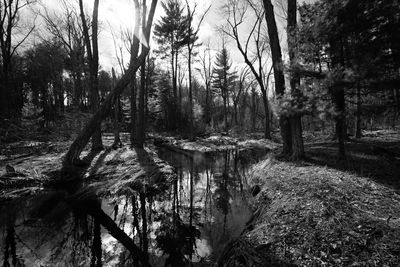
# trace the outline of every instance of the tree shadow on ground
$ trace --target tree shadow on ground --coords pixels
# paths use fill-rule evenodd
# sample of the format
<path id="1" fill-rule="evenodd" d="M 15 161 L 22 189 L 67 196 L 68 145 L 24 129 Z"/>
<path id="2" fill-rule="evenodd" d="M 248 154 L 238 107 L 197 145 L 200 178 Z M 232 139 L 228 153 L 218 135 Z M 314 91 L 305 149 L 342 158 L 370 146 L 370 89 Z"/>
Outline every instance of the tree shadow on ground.
<path id="1" fill-rule="evenodd" d="M 63 187 L 64 185 L 68 185 L 68 183 L 81 181 L 84 174 L 91 168 L 92 162 L 96 157 L 97 155 L 101 154 L 98 158 L 93 166 L 90 171 L 90 174 L 94 173 L 102 164 L 107 155 L 111 152 L 112 148 L 110 147 L 104 150 L 92 150 L 85 156 L 80 160 L 80 164 L 76 165 L 63 165 L 60 170 L 56 170 L 47 174 L 51 178 L 47 185 L 58 187 Z"/>
<path id="2" fill-rule="evenodd" d="M 110 153 L 113 149 L 111 146 L 107 148 L 99 155 L 99 156 L 96 160 L 96 161 L 90 169 L 89 174 L 91 175 L 95 174 L 100 167 L 101 167 L 104 162 L 105 159 Z M 87 156 L 83 158 L 83 161 L 88 162 L 88 163 L 90 167 L 91 163 L 95 157 L 100 153 L 95 151 L 93 152 L 91 151 Z"/>
<path id="3" fill-rule="evenodd" d="M 338 160 L 338 151 L 336 143 L 312 144 L 305 145 L 306 154 L 307 158 L 299 164 L 309 164 L 327 166 L 342 171 L 346 171 L 360 176 L 367 177 L 381 184 L 392 187 L 398 190 L 400 189 L 400 179 L 399 175 L 400 171 L 400 160 L 393 148 L 399 146 L 400 142 L 379 142 L 365 141 L 361 142 L 350 142 L 346 143 L 347 160 Z"/>
<path id="4" fill-rule="evenodd" d="M 142 167 L 146 174 L 146 179 L 148 180 L 147 184 L 155 184 L 159 182 L 163 179 L 163 174 L 160 169 L 158 164 L 154 161 L 154 158 L 149 152 L 142 148 L 132 148 L 136 151 L 138 161 L 141 167 Z"/>

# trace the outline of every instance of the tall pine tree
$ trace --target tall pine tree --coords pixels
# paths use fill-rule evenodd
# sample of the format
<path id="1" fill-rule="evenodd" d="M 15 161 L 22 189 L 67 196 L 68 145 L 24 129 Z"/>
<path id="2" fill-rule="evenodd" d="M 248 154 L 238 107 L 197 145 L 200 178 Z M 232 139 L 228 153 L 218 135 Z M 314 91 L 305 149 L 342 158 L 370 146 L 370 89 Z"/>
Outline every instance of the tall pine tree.
<path id="1" fill-rule="evenodd" d="M 229 93 L 234 84 L 236 77 L 235 72 L 231 71 L 232 64 L 230 61 L 229 53 L 224 45 L 223 47 L 216 57 L 215 65 L 213 70 L 212 85 L 214 88 L 219 89 L 223 101 L 224 123 L 224 130 L 227 131 L 229 126 L 228 123 L 229 101 Z"/>
<path id="2" fill-rule="evenodd" d="M 160 46 L 160 51 L 166 56 L 170 57 L 173 96 L 171 105 L 174 112 L 169 118 L 171 121 L 169 124 L 172 129 L 176 129 L 177 125 L 177 120 L 176 122 L 177 115 L 176 111 L 181 109 L 177 105 L 182 101 L 177 101 L 178 97 L 177 86 L 178 58 L 180 51 L 185 44 L 184 40 L 186 40 L 187 30 L 187 22 L 185 16 L 181 15 L 184 13 L 184 8 L 179 0 L 167 0 L 166 2 L 162 2 L 162 6 L 164 10 L 165 14 L 155 26 L 154 31 L 155 38 Z"/>

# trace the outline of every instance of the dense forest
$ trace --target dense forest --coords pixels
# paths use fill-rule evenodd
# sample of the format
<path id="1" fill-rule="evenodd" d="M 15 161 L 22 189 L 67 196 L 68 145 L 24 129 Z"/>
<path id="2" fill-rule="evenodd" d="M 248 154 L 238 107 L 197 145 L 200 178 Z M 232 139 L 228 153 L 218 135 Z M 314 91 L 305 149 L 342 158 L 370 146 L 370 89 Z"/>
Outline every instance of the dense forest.
<path id="1" fill-rule="evenodd" d="M 213 1 L 181 0 L 59 0 L 5 0 L 0 2 L 0 218 L 2 266 L 397 266 L 400 262 L 400 4 L 398 0 L 377 1 L 369 0 L 235 0 Z"/>

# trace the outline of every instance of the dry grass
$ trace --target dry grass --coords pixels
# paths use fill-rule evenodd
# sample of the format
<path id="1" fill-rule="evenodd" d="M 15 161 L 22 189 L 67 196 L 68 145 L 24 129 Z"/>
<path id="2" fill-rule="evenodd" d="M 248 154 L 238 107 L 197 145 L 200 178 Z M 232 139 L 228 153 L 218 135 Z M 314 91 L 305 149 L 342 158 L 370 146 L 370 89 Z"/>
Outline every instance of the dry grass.
<path id="1" fill-rule="evenodd" d="M 400 266 L 400 194 L 394 190 L 374 182 L 369 179 L 334 169 L 307 164 L 298 164 L 276 161 L 271 158 L 256 165 L 253 169 L 251 183 L 262 185 L 263 190 L 258 196 L 254 205 L 257 209 L 253 218 L 241 238 L 248 242 L 261 255 L 270 255 L 280 265 L 321 266 Z M 234 252 L 234 257 L 238 257 L 238 253 Z"/>
<path id="2" fill-rule="evenodd" d="M 127 191 L 135 190 L 139 191 L 144 190 L 148 193 L 151 193 L 160 190 L 163 185 L 171 182 L 172 178 L 176 175 L 173 168 L 165 162 L 160 159 L 151 149 L 137 150 L 125 147 L 115 150 L 107 150 L 98 155 L 92 162 L 86 175 L 87 180 L 91 182 L 88 187 L 96 190 L 99 195 L 119 195 Z"/>
<path id="3" fill-rule="evenodd" d="M 113 142 L 113 136 L 106 134 L 103 138 L 103 143 L 107 148 L 93 158 L 89 167 L 81 174 L 84 179 L 81 181 L 88 185 L 84 187 L 86 192 L 91 194 L 94 192 L 101 195 L 119 194 L 126 190 L 145 190 L 150 193 L 161 189 L 164 183 L 170 181 L 174 174 L 172 167 L 162 160 L 150 149 L 142 150 L 134 150 L 126 146 L 122 148 L 114 150 L 110 148 Z M 0 160 L 0 200 L 7 200 L 25 195 L 29 192 L 33 194 L 42 187 L 49 183 L 52 184 L 55 179 L 65 179 L 62 177 L 57 177 L 62 166 L 62 158 L 69 145 L 69 142 L 63 142 L 22 142 L 14 143 L 1 147 L 0 151 L 3 156 Z M 6 164 L 11 166 L 17 171 L 10 178 L 6 171 Z M 88 149 L 82 153 L 82 159 L 89 154 Z M 124 143 L 127 143 L 125 135 L 121 135 Z M 77 183 L 76 177 L 73 177 Z"/>

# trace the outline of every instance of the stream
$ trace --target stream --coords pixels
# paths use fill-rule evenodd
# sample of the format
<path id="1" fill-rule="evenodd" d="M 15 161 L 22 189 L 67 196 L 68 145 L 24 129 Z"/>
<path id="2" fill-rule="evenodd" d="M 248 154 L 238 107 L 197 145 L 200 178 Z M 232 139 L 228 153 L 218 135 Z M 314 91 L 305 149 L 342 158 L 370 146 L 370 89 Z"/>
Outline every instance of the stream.
<path id="1" fill-rule="evenodd" d="M 194 153 L 190 155 L 173 152 L 165 148 L 157 148 L 159 157 L 175 167 L 177 178 L 166 189 L 161 192 L 151 194 L 125 190 L 123 195 L 98 196 L 93 192 L 82 191 L 78 194 L 70 194 L 77 189 L 57 190 L 44 190 L 33 197 L 22 197 L 11 202 L 0 204 L 1 217 L 0 222 L 0 242 L 3 266 L 141 266 L 148 262 L 152 266 L 212 266 L 227 244 L 242 232 L 251 215 L 247 200 L 251 196 L 247 181 L 250 166 L 265 157 L 267 150 L 231 150 L 208 153 Z"/>

